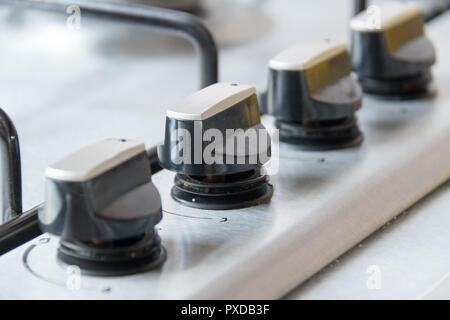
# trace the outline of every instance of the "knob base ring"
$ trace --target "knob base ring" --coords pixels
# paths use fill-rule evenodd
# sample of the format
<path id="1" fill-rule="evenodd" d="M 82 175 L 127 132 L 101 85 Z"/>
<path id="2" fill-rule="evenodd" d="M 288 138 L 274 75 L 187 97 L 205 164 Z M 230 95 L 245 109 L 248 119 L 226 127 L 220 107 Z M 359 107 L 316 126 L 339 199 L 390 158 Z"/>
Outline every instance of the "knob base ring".
<path id="1" fill-rule="evenodd" d="M 254 206 L 268 202 L 271 198 L 273 194 L 273 187 L 269 182 L 267 175 L 263 175 L 257 170 L 251 170 L 249 171 L 226 175 L 205 177 L 203 176 L 192 176 L 181 174 L 175 175 L 175 184 L 171 192 L 173 198 L 184 205 L 200 209 L 213 210 L 226 210 L 244 208 Z"/>
<path id="2" fill-rule="evenodd" d="M 166 258 L 166 253 L 165 249 L 161 244 L 161 240 L 156 232 L 152 234 L 148 234 L 137 240 L 131 239 L 130 244 L 115 246 L 108 246 L 104 247 L 100 245 L 70 242 L 61 240 L 57 255 L 58 261 L 64 265 L 75 265 L 80 267 L 82 274 L 97 276 L 116 276 L 132 274 L 141 272 L 156 268 L 163 264 Z"/>
<path id="3" fill-rule="evenodd" d="M 318 121 L 314 123 L 304 124 L 277 120 L 275 124 L 279 131 L 280 142 L 302 150 L 308 150 L 315 151 L 341 149 L 355 146 L 361 144 L 363 140 L 363 135 L 359 129 L 355 115 L 344 119 L 328 121 Z"/>
<path id="4" fill-rule="evenodd" d="M 381 79 L 359 76 L 358 79 L 364 92 L 372 95 L 403 100 L 415 99 L 428 96 L 432 93 L 431 82 L 432 84 L 432 77 L 429 72 L 417 76 L 398 79 Z"/>

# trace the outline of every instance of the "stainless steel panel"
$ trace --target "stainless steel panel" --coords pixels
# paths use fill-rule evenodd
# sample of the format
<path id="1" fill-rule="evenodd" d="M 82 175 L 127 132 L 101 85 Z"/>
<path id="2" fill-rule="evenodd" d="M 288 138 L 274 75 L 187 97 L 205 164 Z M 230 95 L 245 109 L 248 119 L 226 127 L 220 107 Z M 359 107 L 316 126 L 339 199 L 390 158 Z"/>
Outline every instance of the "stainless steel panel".
<path id="1" fill-rule="evenodd" d="M 359 118 L 366 140 L 360 148 L 327 152 L 305 152 L 280 148 L 280 171 L 270 178 L 276 189 L 271 204 L 241 210 L 223 211 L 203 211 L 183 207 L 169 197 L 173 174 L 165 171 L 155 175 L 154 180 L 162 196 L 165 215 L 160 225 L 160 234 L 168 253 L 168 259 L 162 270 L 119 278 L 96 278 L 81 276 L 81 290 L 67 290 L 68 273 L 56 261 L 57 238 L 44 235 L 0 257 L 0 297 L 5 298 L 234 298 L 279 298 L 446 180 L 450 174 L 450 101 L 449 62 L 443 58 L 450 53 L 449 45 L 440 41 L 450 24 L 442 19 L 429 25 L 429 34 L 436 44 L 440 60 L 434 71 L 438 93 L 434 99 L 414 101 L 382 101 L 366 97 Z M 141 27 L 91 20 L 83 22 L 81 32 L 66 34 L 61 16 L 39 12 L 21 13 L 2 6 L 0 13 L 6 20 L 0 40 L 10 42 L 8 53 L 1 51 L 0 88 L 5 108 L 16 122 L 23 147 L 25 208 L 42 200 L 43 168 L 56 159 L 88 143 L 111 136 L 138 139 L 151 145 L 161 140 L 164 127 L 164 113 L 167 105 L 195 90 L 196 67 L 191 49 L 185 42 L 151 33 Z M 265 88 L 267 60 L 281 50 L 299 41 L 314 40 L 327 37 L 344 41 L 347 37 L 347 20 L 350 8 L 340 2 L 323 0 L 314 2 L 268 1 L 260 6 L 235 8 L 225 4 L 223 11 L 217 11 L 208 18 L 221 47 L 221 80 L 254 84 L 260 91 Z M 272 119 L 265 116 L 264 123 L 270 127 Z M 237 20 L 228 20 L 235 14 Z"/>

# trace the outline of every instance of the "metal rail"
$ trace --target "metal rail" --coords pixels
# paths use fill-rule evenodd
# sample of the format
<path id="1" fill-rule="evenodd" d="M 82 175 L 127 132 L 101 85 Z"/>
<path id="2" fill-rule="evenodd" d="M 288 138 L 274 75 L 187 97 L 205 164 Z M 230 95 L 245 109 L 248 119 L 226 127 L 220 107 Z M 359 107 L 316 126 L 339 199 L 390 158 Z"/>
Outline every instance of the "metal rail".
<path id="1" fill-rule="evenodd" d="M 21 173 L 19 139 L 15 126 L 12 121 L 6 113 L 0 108 L 0 132 L 1 146 L 0 144 L 1 160 L 1 173 L 2 184 L 1 201 L 0 224 L 3 224 L 22 213 Z"/>
<path id="2" fill-rule="evenodd" d="M 2 0 L 0 1 L 22 6 L 61 11 L 65 13 L 68 6 L 75 5 L 79 7 L 82 14 L 92 14 L 142 24 L 176 34 L 191 41 L 198 53 L 200 58 L 200 82 L 202 88 L 215 83 L 218 81 L 218 56 L 216 44 L 210 32 L 199 18 L 189 13 L 137 4 L 128 4 L 90 0 Z"/>

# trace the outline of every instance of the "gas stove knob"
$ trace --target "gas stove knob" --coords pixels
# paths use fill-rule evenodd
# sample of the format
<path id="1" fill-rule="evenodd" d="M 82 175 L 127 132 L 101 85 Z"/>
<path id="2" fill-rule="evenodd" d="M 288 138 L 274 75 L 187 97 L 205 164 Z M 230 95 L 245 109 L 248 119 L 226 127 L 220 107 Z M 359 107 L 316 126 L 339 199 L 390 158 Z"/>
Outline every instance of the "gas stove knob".
<path id="1" fill-rule="evenodd" d="M 272 186 L 267 183 L 268 179 L 261 171 L 262 166 L 269 161 L 271 149 L 270 135 L 261 123 L 258 102 L 255 88 L 247 85 L 230 83 L 218 83 L 203 89 L 184 99 L 167 110 L 164 144 L 159 145 L 158 156 L 162 167 L 177 173 L 172 195 L 175 199 L 187 205 L 204 209 L 232 209 L 259 204 L 269 199 L 272 194 Z"/>
<path id="2" fill-rule="evenodd" d="M 57 257 L 66 264 L 77 265 L 87 274 L 112 275 L 131 273 L 155 267 L 164 261 L 165 253 L 154 226 L 162 219 L 161 201 L 159 193 L 151 181 L 150 167 L 144 144 L 135 141 L 120 139 L 107 139 L 88 146 L 66 157 L 46 169 L 46 202 L 39 212 L 39 221 L 42 230 L 60 236 L 60 246 Z"/>
<path id="3" fill-rule="evenodd" d="M 317 150 L 336 149 L 356 145 L 362 141 L 362 135 L 358 127 L 355 113 L 362 105 L 362 93 L 359 85 L 351 74 L 350 59 L 345 44 L 337 44 L 330 41 L 319 41 L 299 44 L 288 49 L 277 55 L 269 61 L 269 69 L 268 88 L 266 96 L 266 112 L 274 116 L 280 136 L 280 141 L 302 149 L 311 150 Z"/>
<path id="4" fill-rule="evenodd" d="M 270 159 L 270 137 L 261 122 L 255 88 L 247 85 L 227 83 L 217 83 L 199 91 L 179 102 L 167 110 L 165 137 L 164 143 L 158 147 L 158 155 L 163 168 L 180 173 L 192 175 L 220 175 L 237 173 L 259 168 Z M 256 138 L 244 147 L 239 149 L 238 140 L 245 135 L 249 139 Z M 249 145 L 259 148 L 248 148 Z"/>
<path id="5" fill-rule="evenodd" d="M 436 57 L 434 47 L 424 33 L 422 9 L 414 4 L 394 3 L 383 3 L 378 6 L 372 6 L 357 15 L 351 20 L 350 25 L 352 32 L 352 66 L 365 92 L 384 96 L 411 97 L 428 93 L 431 80 L 430 67 L 435 63 Z"/>

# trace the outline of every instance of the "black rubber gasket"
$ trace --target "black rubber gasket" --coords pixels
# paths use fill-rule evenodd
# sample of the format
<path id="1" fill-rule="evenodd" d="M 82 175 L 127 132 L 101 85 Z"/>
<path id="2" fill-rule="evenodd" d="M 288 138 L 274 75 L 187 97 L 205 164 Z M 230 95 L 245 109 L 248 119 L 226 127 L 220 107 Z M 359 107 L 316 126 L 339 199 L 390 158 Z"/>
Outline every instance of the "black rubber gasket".
<path id="1" fill-rule="evenodd" d="M 378 79 L 366 77 L 359 77 L 358 80 L 360 82 L 363 92 L 372 95 L 387 99 L 404 100 L 410 100 L 425 97 L 431 95 L 431 87 L 432 77 L 430 73 L 426 73 L 418 76 L 398 79 Z"/>
<path id="2" fill-rule="evenodd" d="M 292 122 L 288 122 L 277 120 L 275 124 L 279 131 L 280 142 L 287 144 L 299 149 L 316 151 L 340 149 L 355 146 L 361 144 L 363 140 L 363 136 L 358 126 L 356 118 L 353 116 L 342 120 L 324 121 L 308 124 L 303 124 Z"/>
<path id="3" fill-rule="evenodd" d="M 81 270 L 82 274 L 97 276 L 116 276 L 127 275 L 154 269 L 162 265 L 166 258 L 166 252 L 161 243 L 160 237 L 156 233 L 147 235 L 138 240 L 131 240 L 126 243 L 105 246 L 93 244 L 89 244 L 61 241 L 57 255 L 59 262 L 65 265 L 77 265 Z"/>
<path id="4" fill-rule="evenodd" d="M 267 175 L 261 175 L 258 170 L 251 170 L 245 172 L 227 175 L 207 177 L 201 176 L 193 176 L 178 174 L 175 177 L 175 184 L 171 192 L 173 198 L 184 205 L 200 209 L 217 210 L 226 210 L 244 208 L 258 205 L 269 201 L 273 193 L 273 187 L 269 182 Z"/>

